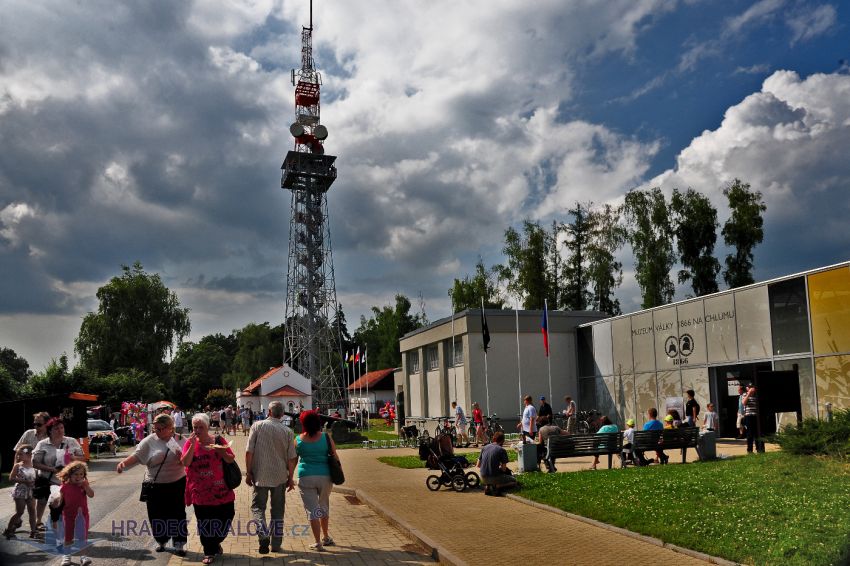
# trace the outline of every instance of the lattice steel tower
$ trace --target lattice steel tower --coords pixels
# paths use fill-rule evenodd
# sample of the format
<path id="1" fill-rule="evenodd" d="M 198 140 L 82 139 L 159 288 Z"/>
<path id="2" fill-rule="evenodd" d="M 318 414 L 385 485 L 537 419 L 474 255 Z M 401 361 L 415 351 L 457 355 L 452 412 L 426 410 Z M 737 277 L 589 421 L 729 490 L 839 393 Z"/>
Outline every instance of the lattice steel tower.
<path id="1" fill-rule="evenodd" d="M 292 82 L 295 87 L 295 120 L 289 130 L 295 139 L 294 150 L 288 152 L 283 162 L 281 186 L 291 191 L 291 203 L 285 320 L 288 364 L 312 381 L 314 404 L 323 408 L 344 404 L 344 390 L 339 366 L 340 346 L 338 329 L 333 328 L 337 307 L 327 200 L 327 192 L 336 178 L 335 156 L 325 155 L 323 144 L 329 132 L 320 122 L 320 98 L 321 74 L 315 70 L 312 54 L 312 1 L 309 27 L 302 28 L 301 69 L 292 71 Z"/>

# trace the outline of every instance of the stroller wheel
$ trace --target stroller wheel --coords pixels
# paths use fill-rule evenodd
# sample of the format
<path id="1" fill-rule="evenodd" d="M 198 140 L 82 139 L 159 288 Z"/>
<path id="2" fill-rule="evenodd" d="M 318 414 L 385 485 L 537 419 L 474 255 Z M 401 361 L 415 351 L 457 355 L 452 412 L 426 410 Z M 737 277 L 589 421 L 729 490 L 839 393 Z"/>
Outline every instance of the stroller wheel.
<path id="1" fill-rule="evenodd" d="M 434 491 L 438 491 L 441 486 L 441 481 L 439 476 L 433 475 L 429 475 L 426 479 L 426 485 L 429 490 Z"/>
<path id="2" fill-rule="evenodd" d="M 474 489 L 478 488 L 481 482 L 480 477 L 475 471 L 470 471 L 465 474 L 465 478 L 466 486 L 471 489 Z"/>
<path id="3" fill-rule="evenodd" d="M 453 490 L 457 492 L 461 492 L 465 490 L 467 486 L 466 480 L 463 475 L 456 475 L 452 477 L 452 481 L 451 486 Z"/>

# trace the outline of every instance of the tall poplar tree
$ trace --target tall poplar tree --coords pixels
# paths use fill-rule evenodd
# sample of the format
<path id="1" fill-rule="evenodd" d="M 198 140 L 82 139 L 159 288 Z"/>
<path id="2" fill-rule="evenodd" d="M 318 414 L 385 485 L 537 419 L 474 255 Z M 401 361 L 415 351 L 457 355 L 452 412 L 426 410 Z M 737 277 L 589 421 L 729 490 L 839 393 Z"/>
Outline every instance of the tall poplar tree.
<path id="1" fill-rule="evenodd" d="M 622 264 L 616 260 L 616 254 L 621 249 L 627 238 L 627 232 L 620 221 L 621 209 L 607 204 L 599 208 L 590 210 L 589 223 L 591 230 L 586 254 L 588 267 L 587 271 L 592 291 L 591 305 L 596 310 L 613 315 L 622 314 L 619 302 L 614 295 L 615 289 L 621 285 L 623 279 Z"/>
<path id="2" fill-rule="evenodd" d="M 524 309 L 543 309 L 544 300 L 548 300 L 550 305 L 555 305 L 555 278 L 551 271 L 551 247 L 553 239 L 538 223 L 526 220 L 523 224 L 523 231 L 522 235 L 513 228 L 508 228 L 505 233 L 505 244 L 503 251 L 507 260 L 506 264 L 496 266 L 500 279 L 506 282 L 508 291 L 522 300 Z"/>
<path id="3" fill-rule="evenodd" d="M 691 282 L 694 296 L 698 297 L 718 291 L 717 276 L 720 270 L 720 262 L 713 256 L 719 224 L 717 220 L 717 211 L 708 198 L 691 188 L 684 192 L 674 189 L 671 202 L 676 224 L 675 232 L 682 268 L 677 275 L 679 283 Z"/>
<path id="4" fill-rule="evenodd" d="M 482 298 L 485 309 L 501 309 L 505 307 L 505 302 L 501 296 L 497 285 L 494 269 L 486 269 L 483 260 L 480 256 L 475 267 L 475 273 L 471 276 L 467 275 L 463 280 L 455 279 L 452 287 L 448 292 L 452 302 L 453 313 L 472 308 L 481 308 Z"/>
<path id="5" fill-rule="evenodd" d="M 675 289 L 669 274 L 676 259 L 673 249 L 673 228 L 666 200 L 659 187 L 644 191 L 632 190 L 625 196 L 624 213 L 628 229 L 628 239 L 631 244 L 635 258 L 636 278 L 642 294 L 642 309 L 650 308 L 668 303 L 672 300 Z"/>
<path id="6" fill-rule="evenodd" d="M 564 288 L 560 296 L 560 307 L 567 310 L 587 310 L 591 300 L 591 294 L 588 289 L 590 277 L 587 266 L 588 258 L 588 251 L 593 229 L 593 221 L 590 209 L 593 204 L 583 205 L 577 202 L 575 207 L 567 211 L 572 217 L 572 222 L 565 224 L 564 228 L 567 234 L 567 238 L 564 245 L 568 253 L 564 266 L 563 275 Z"/>
<path id="7" fill-rule="evenodd" d="M 754 257 L 753 252 L 754 247 L 763 241 L 763 220 L 762 213 L 766 211 L 766 206 L 762 200 L 762 194 L 757 191 L 752 191 L 749 184 L 736 179 L 723 191 L 728 200 L 731 215 L 724 225 L 722 232 L 726 245 L 734 248 L 735 253 L 727 255 L 725 260 L 726 268 L 723 274 L 724 279 L 730 289 L 754 283 L 754 279 L 752 274 Z"/>

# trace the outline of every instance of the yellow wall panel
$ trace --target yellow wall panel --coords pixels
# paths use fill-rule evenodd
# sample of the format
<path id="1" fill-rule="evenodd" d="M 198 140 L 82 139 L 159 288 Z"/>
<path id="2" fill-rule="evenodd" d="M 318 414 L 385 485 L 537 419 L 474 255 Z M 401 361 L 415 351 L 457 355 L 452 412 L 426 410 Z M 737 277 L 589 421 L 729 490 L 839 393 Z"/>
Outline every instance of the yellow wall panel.
<path id="1" fill-rule="evenodd" d="M 824 405 L 829 402 L 833 404 L 833 410 L 850 408 L 850 356 L 829 356 L 815 359 L 815 368 L 818 400 L 821 419 L 825 416 L 824 412 Z"/>
<path id="2" fill-rule="evenodd" d="M 845 267 L 813 274 L 808 276 L 809 297 L 812 326 L 812 335 L 815 354 L 824 354 L 850 352 L 850 269 Z"/>

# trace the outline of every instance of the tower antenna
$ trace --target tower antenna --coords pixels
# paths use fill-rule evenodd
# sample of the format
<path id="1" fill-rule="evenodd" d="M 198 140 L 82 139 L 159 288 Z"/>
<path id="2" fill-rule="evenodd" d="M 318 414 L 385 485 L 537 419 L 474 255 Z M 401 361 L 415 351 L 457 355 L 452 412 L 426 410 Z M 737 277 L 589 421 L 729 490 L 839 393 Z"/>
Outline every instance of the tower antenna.
<path id="1" fill-rule="evenodd" d="M 291 191 L 291 200 L 285 318 L 286 361 L 296 370 L 311 381 L 314 406 L 322 409 L 346 405 L 341 366 L 341 343 L 336 324 L 338 315 L 327 199 L 328 190 L 336 178 L 335 156 L 325 154 L 324 144 L 329 132 L 320 122 L 320 104 L 321 74 L 315 69 L 312 53 L 312 0 L 310 4 L 310 27 L 302 27 L 301 68 L 291 71 L 292 84 L 295 88 L 295 120 L 288 129 L 294 138 L 294 148 L 286 153 L 282 167 L 281 187 Z"/>

